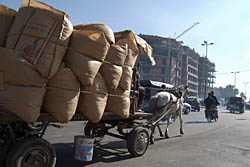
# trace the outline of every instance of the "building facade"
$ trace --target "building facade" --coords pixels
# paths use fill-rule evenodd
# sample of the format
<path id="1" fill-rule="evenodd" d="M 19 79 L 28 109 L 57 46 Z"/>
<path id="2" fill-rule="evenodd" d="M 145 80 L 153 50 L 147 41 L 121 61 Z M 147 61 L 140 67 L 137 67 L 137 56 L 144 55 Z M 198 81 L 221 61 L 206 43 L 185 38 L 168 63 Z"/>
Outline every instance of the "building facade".
<path id="1" fill-rule="evenodd" d="M 200 55 L 192 49 L 186 46 L 182 46 L 182 42 L 177 41 L 174 39 L 148 35 L 139 35 L 152 46 L 153 50 L 153 55 L 156 61 L 156 66 L 152 67 L 147 59 L 143 57 L 139 57 L 139 61 L 141 68 L 141 79 L 147 79 L 159 81 L 168 83 L 176 86 L 184 84 L 184 85 L 188 85 L 190 91 L 189 95 L 198 97 L 198 75 L 199 59 Z"/>
<path id="2" fill-rule="evenodd" d="M 187 85 L 188 85 L 190 91 L 189 92 L 189 96 L 198 96 L 198 68 L 199 58 L 199 54 L 197 53 L 192 49 L 186 46 L 184 46 L 184 53 L 182 57 L 182 84 Z"/>
<path id="3" fill-rule="evenodd" d="M 199 96 L 200 98 L 204 98 L 206 97 L 208 92 L 210 92 L 213 88 L 213 86 L 215 82 L 215 63 L 212 63 L 208 58 L 204 57 L 200 57 L 199 60 L 199 79 L 198 84 L 199 82 L 198 88 Z"/>

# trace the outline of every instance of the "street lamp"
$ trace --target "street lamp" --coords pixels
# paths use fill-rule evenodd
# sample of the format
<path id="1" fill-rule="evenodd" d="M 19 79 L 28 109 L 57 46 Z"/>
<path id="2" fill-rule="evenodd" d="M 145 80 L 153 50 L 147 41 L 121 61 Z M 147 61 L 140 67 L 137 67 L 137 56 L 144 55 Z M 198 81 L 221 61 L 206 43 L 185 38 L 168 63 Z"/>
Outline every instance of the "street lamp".
<path id="1" fill-rule="evenodd" d="M 204 69 L 205 76 L 204 74 L 205 79 L 204 92 L 204 100 L 206 98 L 207 90 L 207 62 L 208 48 L 209 45 L 213 45 L 215 43 L 212 42 L 210 43 L 206 41 L 203 41 L 205 42 L 200 45 L 207 47 L 206 48 L 205 63 L 205 71 Z"/>
<path id="2" fill-rule="evenodd" d="M 245 83 L 245 97 L 246 95 L 246 85 L 250 83 L 248 82 L 243 82 L 244 85 Z"/>
<path id="3" fill-rule="evenodd" d="M 230 72 L 234 74 L 234 93 L 233 91 L 235 97 L 236 94 L 236 90 L 235 92 L 236 86 L 236 74 L 241 73 L 238 71 L 233 71 L 235 72 Z"/>
<path id="4" fill-rule="evenodd" d="M 234 73 L 234 86 L 236 89 L 236 74 L 241 73 L 239 71 L 235 71 L 230 73 Z"/>

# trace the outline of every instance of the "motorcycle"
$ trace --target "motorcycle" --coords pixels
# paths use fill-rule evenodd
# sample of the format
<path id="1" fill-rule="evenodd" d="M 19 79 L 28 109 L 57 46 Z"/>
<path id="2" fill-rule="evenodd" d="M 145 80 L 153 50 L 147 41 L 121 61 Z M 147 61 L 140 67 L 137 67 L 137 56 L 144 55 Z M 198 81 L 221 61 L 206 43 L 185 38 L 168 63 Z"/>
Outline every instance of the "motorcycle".
<path id="1" fill-rule="evenodd" d="M 218 119 L 218 110 L 215 108 L 211 109 L 206 109 L 205 112 L 205 116 L 207 120 L 209 123 L 210 123 L 213 119 L 216 123 Z"/>

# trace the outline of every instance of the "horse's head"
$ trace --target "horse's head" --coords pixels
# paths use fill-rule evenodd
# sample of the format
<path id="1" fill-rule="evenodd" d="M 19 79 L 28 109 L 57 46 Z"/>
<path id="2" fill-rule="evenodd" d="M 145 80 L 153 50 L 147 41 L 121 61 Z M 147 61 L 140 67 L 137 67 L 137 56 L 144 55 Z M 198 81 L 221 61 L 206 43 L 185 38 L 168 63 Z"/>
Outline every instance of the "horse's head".
<path id="1" fill-rule="evenodd" d="M 182 85 L 178 86 L 178 88 L 179 92 L 180 90 L 182 102 L 186 102 L 186 101 L 188 97 L 188 91 L 189 93 L 188 86 L 186 85 Z"/>

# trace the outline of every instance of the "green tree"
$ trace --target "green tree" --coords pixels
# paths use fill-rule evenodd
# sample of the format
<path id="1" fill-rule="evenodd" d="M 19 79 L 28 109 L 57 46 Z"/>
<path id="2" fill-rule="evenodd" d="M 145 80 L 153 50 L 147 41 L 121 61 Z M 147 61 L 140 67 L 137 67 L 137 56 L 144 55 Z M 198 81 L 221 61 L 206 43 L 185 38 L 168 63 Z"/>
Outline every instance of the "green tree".
<path id="1" fill-rule="evenodd" d="M 227 85 L 224 89 L 223 87 L 219 87 L 218 89 L 220 96 L 220 98 L 222 98 L 226 99 L 231 96 L 238 95 L 239 93 L 239 89 L 235 88 L 235 86 L 228 84 L 230 85 Z"/>

